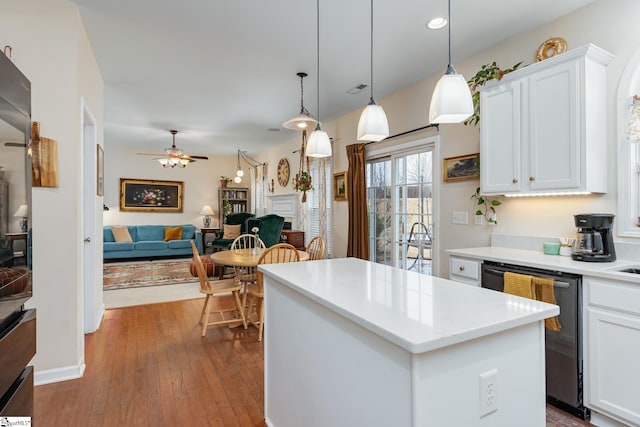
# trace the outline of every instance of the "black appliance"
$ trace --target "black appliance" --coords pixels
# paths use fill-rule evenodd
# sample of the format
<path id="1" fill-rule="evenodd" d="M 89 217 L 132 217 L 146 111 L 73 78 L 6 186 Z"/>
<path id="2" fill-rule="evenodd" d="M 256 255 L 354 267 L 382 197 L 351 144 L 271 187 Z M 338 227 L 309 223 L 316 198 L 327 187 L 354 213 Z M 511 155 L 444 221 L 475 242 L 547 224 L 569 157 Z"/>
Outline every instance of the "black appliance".
<path id="1" fill-rule="evenodd" d="M 13 244 L 7 245 L 11 238 L 23 233 L 13 217 L 7 217 L 23 204 L 31 207 L 31 166 L 27 151 L 27 145 L 30 139 L 31 101 L 29 81 L 6 56 L 0 53 L 0 166 L 4 167 L 2 173 L 10 198 L 0 197 L 0 213 L 3 226 L 0 230 L 0 419 L 12 416 L 33 417 L 33 367 L 27 365 L 35 354 L 36 342 L 36 316 L 35 309 L 25 310 L 24 303 L 32 296 L 31 253 L 31 229 L 25 233 L 20 256 L 16 256 L 17 248 Z"/>
<path id="2" fill-rule="evenodd" d="M 554 291 L 556 303 L 560 308 L 559 322 L 561 327 L 559 331 L 552 331 L 546 328 L 545 333 L 546 386 L 547 402 L 570 413 L 583 419 L 590 419 L 590 410 L 583 405 L 583 379 L 582 328 L 582 281 L 580 275 L 513 265 L 484 261 L 482 268 L 482 287 L 502 292 L 504 291 L 504 272 L 510 272 L 554 279 Z"/>
<path id="3" fill-rule="evenodd" d="M 578 227 L 577 237 L 572 254 L 573 260 L 592 262 L 612 262 L 616 260 L 615 249 L 613 239 L 613 222 L 615 215 L 611 214 L 580 214 L 574 215 L 575 221 L 575 226 Z"/>

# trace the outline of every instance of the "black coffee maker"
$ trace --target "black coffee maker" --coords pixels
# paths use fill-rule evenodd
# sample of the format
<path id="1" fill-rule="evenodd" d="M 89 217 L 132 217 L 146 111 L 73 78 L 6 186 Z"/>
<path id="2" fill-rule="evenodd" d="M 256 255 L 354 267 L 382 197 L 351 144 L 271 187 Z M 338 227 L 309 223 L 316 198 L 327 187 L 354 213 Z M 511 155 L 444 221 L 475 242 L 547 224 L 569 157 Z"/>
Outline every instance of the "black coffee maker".
<path id="1" fill-rule="evenodd" d="M 613 239 L 613 222 L 615 215 L 611 214 L 580 214 L 574 216 L 575 220 L 575 224 L 578 229 L 577 236 L 572 254 L 573 260 L 592 262 L 612 262 L 616 260 L 616 256 Z"/>

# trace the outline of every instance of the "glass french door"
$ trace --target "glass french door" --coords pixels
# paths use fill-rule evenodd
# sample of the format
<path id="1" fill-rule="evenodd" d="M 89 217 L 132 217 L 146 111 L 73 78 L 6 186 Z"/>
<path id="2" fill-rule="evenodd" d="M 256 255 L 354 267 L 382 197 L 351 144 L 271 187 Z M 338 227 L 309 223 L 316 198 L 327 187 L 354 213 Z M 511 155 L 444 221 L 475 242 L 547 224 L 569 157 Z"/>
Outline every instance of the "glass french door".
<path id="1" fill-rule="evenodd" d="M 369 216 L 370 260 L 382 263 L 431 275 L 433 258 L 433 229 L 434 225 L 433 184 L 433 147 L 430 146 L 419 151 L 394 155 L 386 158 L 373 160 L 367 163 L 367 183 Z"/>

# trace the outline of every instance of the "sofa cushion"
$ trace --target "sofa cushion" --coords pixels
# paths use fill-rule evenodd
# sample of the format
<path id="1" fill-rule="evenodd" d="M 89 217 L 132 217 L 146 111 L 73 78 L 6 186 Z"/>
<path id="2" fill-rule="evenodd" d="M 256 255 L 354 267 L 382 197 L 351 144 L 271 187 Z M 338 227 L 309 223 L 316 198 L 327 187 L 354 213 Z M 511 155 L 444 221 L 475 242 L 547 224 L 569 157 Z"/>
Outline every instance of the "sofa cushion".
<path id="1" fill-rule="evenodd" d="M 131 242 L 133 241 L 127 226 L 111 226 L 111 229 L 116 243 L 117 242 Z"/>
<path id="2" fill-rule="evenodd" d="M 167 247 L 171 249 L 176 249 L 191 248 L 191 241 L 189 240 L 172 240 L 167 242 Z"/>
<path id="3" fill-rule="evenodd" d="M 181 226 L 183 227 L 182 231 L 182 240 L 187 240 L 194 239 L 195 237 L 196 227 L 190 224 L 186 224 Z"/>
<path id="4" fill-rule="evenodd" d="M 158 241 L 143 241 L 135 242 L 133 247 L 137 250 L 163 250 L 167 249 L 167 242 L 160 240 L 156 240 Z"/>
<path id="5" fill-rule="evenodd" d="M 164 240 L 165 241 L 180 240 L 182 239 L 182 235 L 183 227 L 181 226 L 176 226 L 174 227 L 165 227 Z"/>
<path id="6" fill-rule="evenodd" d="M 234 239 L 240 236 L 241 229 L 241 225 L 240 224 L 236 225 L 232 225 L 224 224 L 224 228 L 223 239 Z"/>
<path id="7" fill-rule="evenodd" d="M 103 251 L 105 252 L 126 251 L 130 251 L 134 250 L 134 243 L 132 242 L 104 242 L 103 245 Z"/>
<path id="8" fill-rule="evenodd" d="M 136 241 L 163 241 L 165 232 L 164 231 L 165 227 L 162 225 L 140 225 L 136 226 L 137 230 L 137 236 Z"/>

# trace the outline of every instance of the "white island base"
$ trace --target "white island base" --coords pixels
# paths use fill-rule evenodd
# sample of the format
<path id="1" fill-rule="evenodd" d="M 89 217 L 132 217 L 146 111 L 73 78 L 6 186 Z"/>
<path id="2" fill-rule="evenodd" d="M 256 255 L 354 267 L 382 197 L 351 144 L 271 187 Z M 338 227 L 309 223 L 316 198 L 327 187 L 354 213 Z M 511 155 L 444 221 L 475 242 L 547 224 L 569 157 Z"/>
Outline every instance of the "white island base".
<path id="1" fill-rule="evenodd" d="M 329 426 L 545 426 L 544 318 L 558 313 L 557 306 L 537 302 L 354 259 L 337 259 L 322 261 L 264 266 L 266 299 L 265 344 L 265 420 L 270 427 Z M 481 384 L 481 377 L 496 371 L 496 375 Z M 492 409 L 489 400 L 498 409 L 483 415 Z"/>

